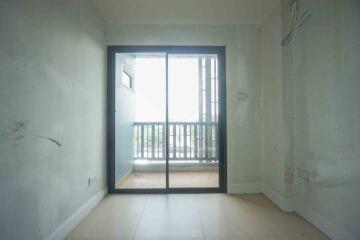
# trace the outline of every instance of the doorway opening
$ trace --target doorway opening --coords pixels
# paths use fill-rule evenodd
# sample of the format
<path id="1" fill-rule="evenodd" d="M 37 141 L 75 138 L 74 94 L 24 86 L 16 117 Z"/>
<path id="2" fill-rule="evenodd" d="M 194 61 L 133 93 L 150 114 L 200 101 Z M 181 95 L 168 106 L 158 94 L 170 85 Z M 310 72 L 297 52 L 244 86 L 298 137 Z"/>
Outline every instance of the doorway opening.
<path id="1" fill-rule="evenodd" d="M 122 46 L 108 46 L 108 187 L 110 192 L 226 192 L 226 123 L 225 100 L 225 47 L 214 47 Z"/>

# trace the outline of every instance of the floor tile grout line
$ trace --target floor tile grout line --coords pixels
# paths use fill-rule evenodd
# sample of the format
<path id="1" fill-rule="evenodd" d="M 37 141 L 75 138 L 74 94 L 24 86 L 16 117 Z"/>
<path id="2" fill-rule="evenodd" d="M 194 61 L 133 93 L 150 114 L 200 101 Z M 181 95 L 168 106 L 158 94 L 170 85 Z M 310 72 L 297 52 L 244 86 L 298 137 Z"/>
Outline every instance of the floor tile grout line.
<path id="1" fill-rule="evenodd" d="M 135 239 L 136 234 L 142 219 L 144 214 L 144 212 L 148 204 L 149 200 L 149 196 L 147 196 L 146 199 L 146 203 L 145 203 L 140 215 L 139 219 L 137 223 L 134 231 L 130 239 L 133 239 L 131 240 Z"/>
<path id="2" fill-rule="evenodd" d="M 201 225 L 203 236 L 204 239 L 207 239 L 207 237 L 205 233 L 205 229 L 201 215 L 198 203 L 198 199 L 199 200 L 198 196 L 195 196 L 195 204 L 197 212 L 198 212 Z"/>

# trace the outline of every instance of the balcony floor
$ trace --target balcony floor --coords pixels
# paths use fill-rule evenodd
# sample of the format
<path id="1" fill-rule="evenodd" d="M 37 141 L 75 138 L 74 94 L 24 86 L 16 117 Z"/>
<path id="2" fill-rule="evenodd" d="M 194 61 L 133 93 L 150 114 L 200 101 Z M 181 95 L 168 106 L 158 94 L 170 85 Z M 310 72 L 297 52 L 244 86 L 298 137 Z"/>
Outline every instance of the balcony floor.
<path id="1" fill-rule="evenodd" d="M 219 177 L 218 172 L 214 171 L 178 171 L 174 172 L 169 172 L 169 184 L 171 188 L 196 188 L 203 187 L 201 188 L 209 187 L 213 187 L 215 188 L 219 186 Z M 165 179 L 166 177 L 165 172 L 133 172 L 124 180 L 117 182 L 115 187 L 118 189 L 125 189 L 148 188 L 165 188 Z"/>

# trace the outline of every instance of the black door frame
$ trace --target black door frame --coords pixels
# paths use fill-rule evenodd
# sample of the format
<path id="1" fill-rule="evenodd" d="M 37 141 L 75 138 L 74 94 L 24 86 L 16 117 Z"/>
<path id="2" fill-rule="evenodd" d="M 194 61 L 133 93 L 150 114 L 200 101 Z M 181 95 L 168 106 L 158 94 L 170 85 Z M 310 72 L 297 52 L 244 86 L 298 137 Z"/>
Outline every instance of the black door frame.
<path id="1" fill-rule="evenodd" d="M 222 193 L 227 193 L 227 167 L 226 116 L 226 69 L 225 46 L 152 46 L 142 45 L 134 46 L 108 46 L 107 49 L 107 185 L 109 193 Z M 115 186 L 115 102 L 115 57 L 116 53 L 151 53 L 164 53 L 166 56 L 166 139 L 166 144 L 168 147 L 168 61 L 168 54 L 215 54 L 218 56 L 219 90 L 219 117 L 218 121 L 219 153 L 219 188 L 169 188 L 169 168 L 168 149 L 166 146 L 166 188 L 157 189 L 116 189 Z"/>

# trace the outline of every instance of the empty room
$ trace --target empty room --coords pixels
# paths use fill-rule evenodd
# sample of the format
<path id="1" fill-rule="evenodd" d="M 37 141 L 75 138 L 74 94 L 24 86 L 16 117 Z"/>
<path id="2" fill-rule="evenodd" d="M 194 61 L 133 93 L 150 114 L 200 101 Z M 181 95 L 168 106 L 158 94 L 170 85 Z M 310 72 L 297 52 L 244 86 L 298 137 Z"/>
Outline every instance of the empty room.
<path id="1" fill-rule="evenodd" d="M 324 240 L 360 240 L 360 0 L 0 0 L 0 239 L 9 240 Z"/>

